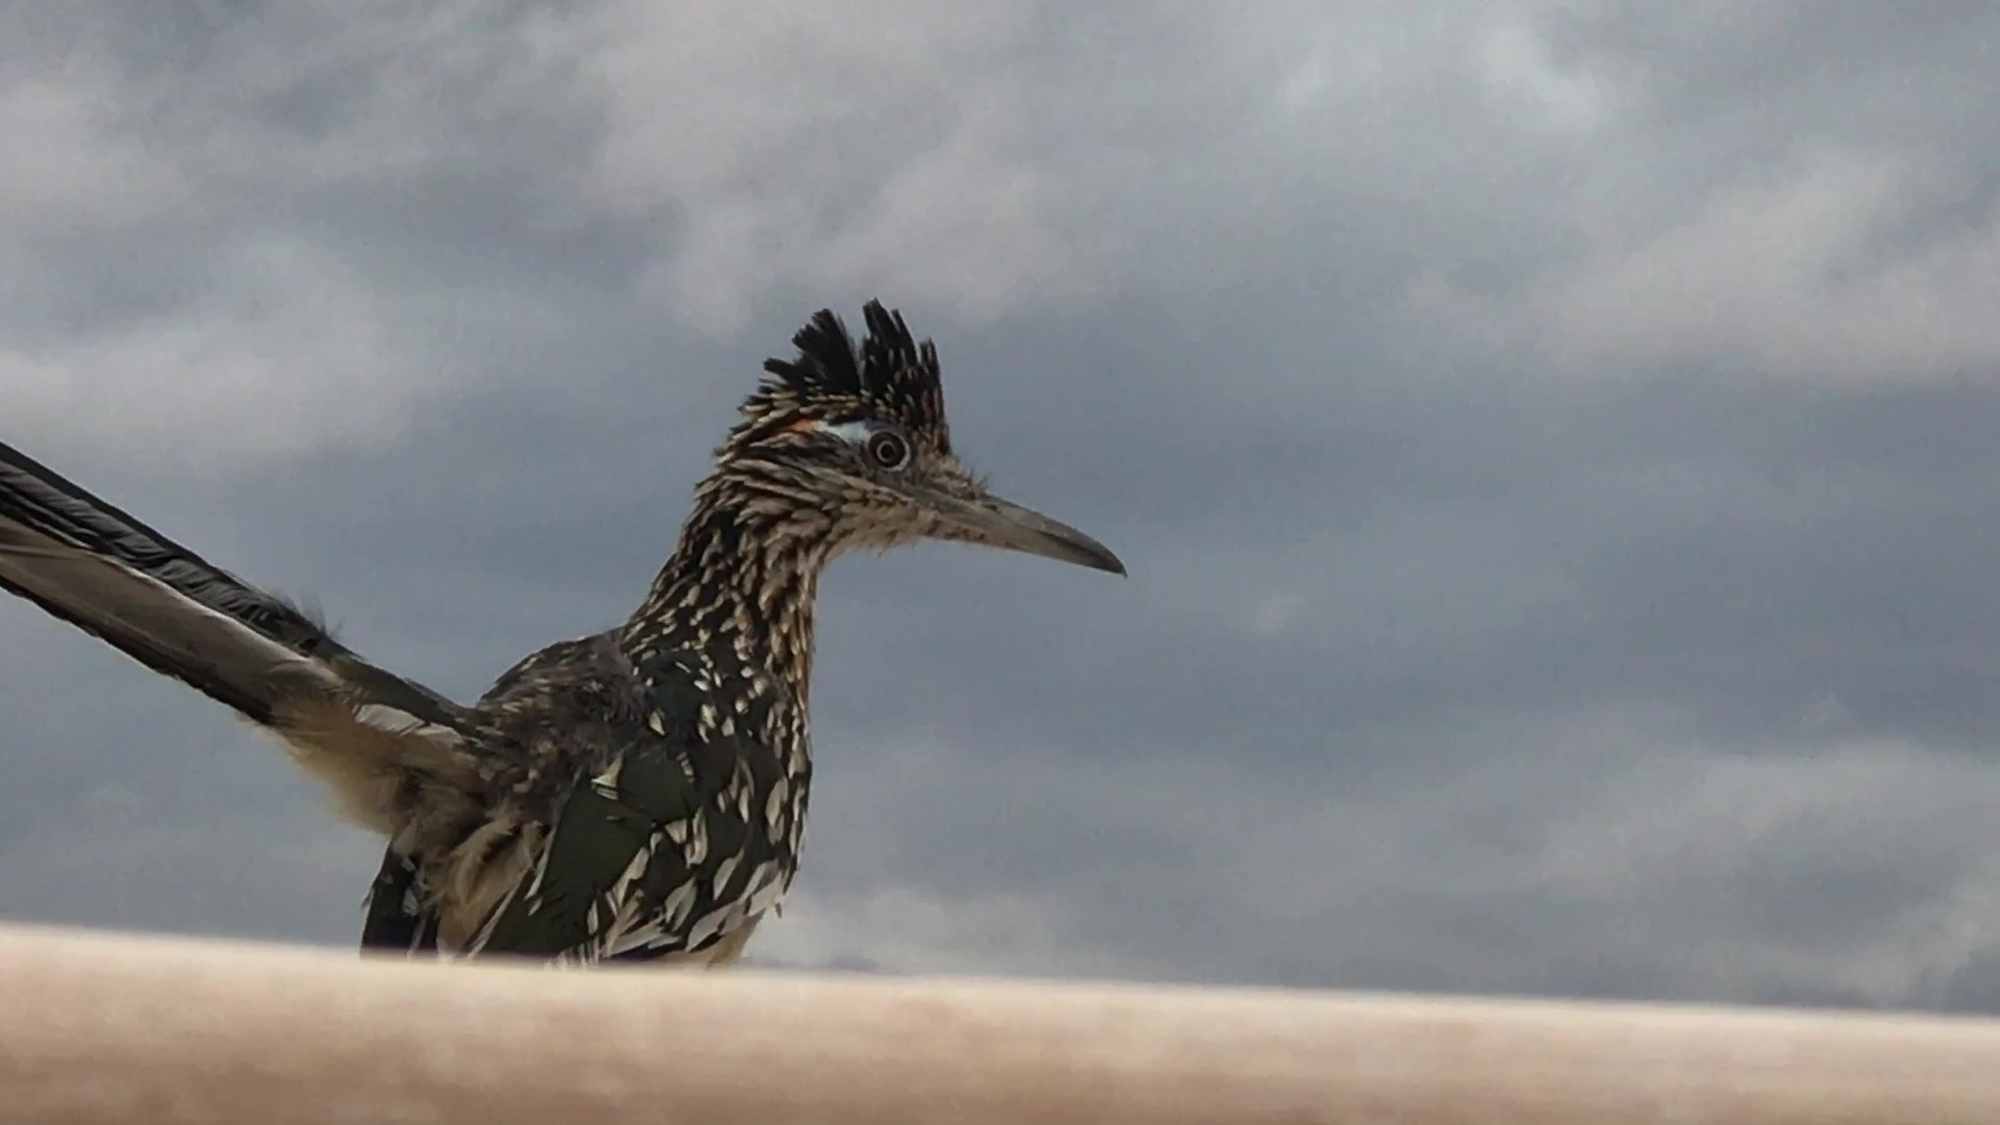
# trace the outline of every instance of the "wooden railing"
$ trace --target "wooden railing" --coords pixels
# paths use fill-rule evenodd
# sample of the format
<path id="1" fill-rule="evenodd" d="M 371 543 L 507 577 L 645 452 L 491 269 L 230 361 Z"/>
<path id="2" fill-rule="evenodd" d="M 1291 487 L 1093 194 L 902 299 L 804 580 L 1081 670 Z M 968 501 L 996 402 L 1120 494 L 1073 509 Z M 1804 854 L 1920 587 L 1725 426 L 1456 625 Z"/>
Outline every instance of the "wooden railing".
<path id="1" fill-rule="evenodd" d="M 52 1125 L 148 1122 L 699 1123 L 703 1125 L 1090 1122 L 1180 1123 L 1279 1122 L 1523 1125 L 1863 1122 L 1873 1125 L 2000 1125 L 2000 1022 L 1969 1019 L 1178 988 L 631 970 L 571 971 L 370 962 L 337 952 L 0 927 L 0 1120 Z"/>

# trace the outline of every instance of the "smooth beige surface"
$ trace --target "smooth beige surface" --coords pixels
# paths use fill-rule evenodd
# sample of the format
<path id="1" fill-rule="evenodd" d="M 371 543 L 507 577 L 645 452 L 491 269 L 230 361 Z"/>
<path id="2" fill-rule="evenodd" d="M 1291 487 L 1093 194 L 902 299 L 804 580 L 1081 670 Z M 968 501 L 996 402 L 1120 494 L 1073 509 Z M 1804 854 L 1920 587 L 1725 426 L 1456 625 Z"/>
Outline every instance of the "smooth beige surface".
<path id="1" fill-rule="evenodd" d="M 342 953 L 0 927 L 0 1120 L 54 1124 L 88 1122 L 526 1122 L 877 1123 L 1117 1122 L 1644 1123 L 1751 1122 L 2000 1123 L 2000 1022 L 1964 1020 L 1259 992 L 628 970 L 581 972 L 366 962 Z"/>

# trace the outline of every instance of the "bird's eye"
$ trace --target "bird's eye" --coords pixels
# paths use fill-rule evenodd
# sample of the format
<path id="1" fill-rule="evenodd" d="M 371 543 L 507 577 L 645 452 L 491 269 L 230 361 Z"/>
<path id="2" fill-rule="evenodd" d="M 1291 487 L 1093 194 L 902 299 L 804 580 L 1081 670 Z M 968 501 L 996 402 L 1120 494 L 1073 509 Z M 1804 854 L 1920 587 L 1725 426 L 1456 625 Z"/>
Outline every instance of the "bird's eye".
<path id="1" fill-rule="evenodd" d="M 902 468 L 909 461 L 910 449 L 903 436 L 891 431 L 878 431 L 867 438 L 866 449 L 871 460 L 881 468 L 893 470 Z"/>

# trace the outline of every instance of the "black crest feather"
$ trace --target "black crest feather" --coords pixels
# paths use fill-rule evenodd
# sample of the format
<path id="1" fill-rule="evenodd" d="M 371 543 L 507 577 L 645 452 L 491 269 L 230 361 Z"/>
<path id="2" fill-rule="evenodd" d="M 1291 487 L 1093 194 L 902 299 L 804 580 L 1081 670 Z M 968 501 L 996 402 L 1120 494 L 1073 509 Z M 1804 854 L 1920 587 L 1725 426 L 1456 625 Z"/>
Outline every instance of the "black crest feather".
<path id="1" fill-rule="evenodd" d="M 772 357 L 765 362 L 764 369 L 783 380 L 794 392 L 803 396 L 833 394 L 859 397 L 864 393 L 859 358 L 845 325 L 831 309 L 821 309 L 792 337 L 799 356 L 791 362 Z"/>
<path id="2" fill-rule="evenodd" d="M 931 340 L 916 341 L 899 312 L 887 309 L 877 299 L 863 306 L 867 336 L 857 345 L 842 320 L 829 309 L 819 310 L 792 338 L 798 353 L 794 360 L 768 359 L 763 368 L 804 404 L 830 399 L 858 399 L 865 408 L 892 417 L 949 449 L 936 350 Z"/>

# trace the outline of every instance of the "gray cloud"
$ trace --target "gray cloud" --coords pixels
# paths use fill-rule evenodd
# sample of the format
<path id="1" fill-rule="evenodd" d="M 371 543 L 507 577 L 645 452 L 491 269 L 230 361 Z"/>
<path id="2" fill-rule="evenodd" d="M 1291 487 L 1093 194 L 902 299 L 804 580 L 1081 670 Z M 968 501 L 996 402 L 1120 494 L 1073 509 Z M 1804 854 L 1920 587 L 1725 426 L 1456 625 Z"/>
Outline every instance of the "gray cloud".
<path id="1" fill-rule="evenodd" d="M 1416 295 L 1490 341 L 1593 377 L 1693 363 L 1805 380 L 1811 384 L 1950 381 L 1994 366 L 2000 346 L 1980 295 L 2000 285 L 2000 169 L 1989 143 L 1991 123 L 1964 108 L 1990 99 L 1996 87 L 1983 50 L 1985 13 L 1975 5 L 1940 5 L 1912 18 L 1870 4 L 1700 5 L 1667 13 L 1625 3 L 1553 10 L 1535 22 L 1534 74 L 1598 108 L 1577 131 L 1594 153 L 1566 162 L 1550 191 L 1569 216 L 1554 254 L 1491 290 L 1440 274 L 1424 278 Z"/>
<path id="2" fill-rule="evenodd" d="M 0 193 L 0 433 L 234 570 L 321 604 L 357 648 L 463 697 L 532 647 L 611 623 L 637 602 L 736 399 L 808 311 L 882 295 L 940 341 L 957 441 L 1000 490 L 1099 533 L 1134 565 L 1126 583 L 946 546 L 840 561 L 825 582 L 815 700 L 820 767 L 805 875 L 758 954 L 791 964 L 1994 1010 L 1991 747 L 1999 349 L 1981 298 L 1995 288 L 1991 80 L 1972 56 L 1992 17 L 1895 19 L 1871 6 L 1701 5 L 1667 18 L 1642 5 L 1273 6 L 1237 19 L 999 4 L 959 17 L 890 4 L 828 18 L 754 4 L 677 10 L 615 0 L 554 10 L 454 4 L 414 13 L 250 4 L 84 5 L 0 16 L 0 37 L 35 47 L 0 60 L 0 142 L 21 158 Z M 0 604 L 0 916 L 348 943 L 376 844 L 335 822 L 280 753 L 208 706 L 18 604 Z"/>

